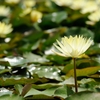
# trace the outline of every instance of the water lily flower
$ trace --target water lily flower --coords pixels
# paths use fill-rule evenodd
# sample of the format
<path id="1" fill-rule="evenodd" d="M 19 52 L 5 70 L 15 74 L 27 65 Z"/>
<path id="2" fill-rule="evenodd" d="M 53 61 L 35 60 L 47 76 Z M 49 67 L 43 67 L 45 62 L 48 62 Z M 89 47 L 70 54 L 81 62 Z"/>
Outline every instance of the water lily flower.
<path id="1" fill-rule="evenodd" d="M 90 46 L 93 42 L 93 39 L 92 41 L 89 37 L 89 39 L 85 38 L 82 36 L 76 36 L 78 35 L 74 36 L 66 37 L 66 36 L 61 39 L 61 41 L 58 41 L 57 39 L 57 44 L 54 43 L 54 47 L 57 49 L 52 51 L 54 52 L 54 53 L 61 56 L 68 57 L 77 58 L 81 56 Z"/>
<path id="2" fill-rule="evenodd" d="M 13 29 L 12 30 L 12 25 L 10 24 L 5 24 L 4 22 L 0 22 L 0 37 L 4 38 L 4 36 L 5 38 L 7 34 L 11 33 Z"/>
<path id="3" fill-rule="evenodd" d="M 2 5 L 1 7 L 0 5 L 0 16 L 9 16 L 10 14 L 10 8 Z"/>
<path id="4" fill-rule="evenodd" d="M 96 22 L 100 21 L 100 7 L 99 9 L 89 15 L 88 17 L 91 21 Z"/>
<path id="5" fill-rule="evenodd" d="M 35 22 L 40 22 L 42 17 L 42 13 L 36 10 L 33 10 L 30 15 L 32 21 Z"/>
<path id="6" fill-rule="evenodd" d="M 98 10 L 99 6 L 97 5 L 95 1 L 90 0 L 88 1 L 87 2 L 83 7 L 81 10 L 81 13 L 84 14 L 93 12 L 97 10 Z"/>

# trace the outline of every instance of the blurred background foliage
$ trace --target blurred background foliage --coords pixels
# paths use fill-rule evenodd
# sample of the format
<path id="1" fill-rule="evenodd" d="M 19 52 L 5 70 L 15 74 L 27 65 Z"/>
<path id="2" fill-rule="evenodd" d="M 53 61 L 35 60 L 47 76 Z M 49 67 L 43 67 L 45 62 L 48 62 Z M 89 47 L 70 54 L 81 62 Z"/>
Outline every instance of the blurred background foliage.
<path id="1" fill-rule="evenodd" d="M 79 100 L 78 95 L 83 100 L 90 100 L 91 97 L 94 100 L 99 100 L 100 96 L 100 38 L 100 0 L 0 0 L 0 100 L 40 100 Z M 56 55 L 51 51 L 53 48 L 53 44 L 56 40 L 64 36 L 68 36 L 71 35 L 82 35 L 85 37 L 93 39 L 94 43 L 80 59 L 77 59 L 77 72 L 78 82 L 79 86 L 78 87 L 79 93 L 74 94 L 74 90 L 73 67 L 73 63 L 71 58 L 60 57 Z"/>

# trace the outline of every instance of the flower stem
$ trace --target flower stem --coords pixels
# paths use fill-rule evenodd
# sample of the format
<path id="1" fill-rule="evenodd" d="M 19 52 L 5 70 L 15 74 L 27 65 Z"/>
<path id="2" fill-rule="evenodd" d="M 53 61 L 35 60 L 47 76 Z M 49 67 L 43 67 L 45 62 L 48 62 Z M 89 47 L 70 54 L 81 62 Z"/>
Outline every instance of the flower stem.
<path id="1" fill-rule="evenodd" d="M 75 91 L 77 94 L 78 90 L 77 80 L 76 69 L 76 60 L 77 59 L 73 58 L 74 64 L 74 74 L 75 86 Z"/>

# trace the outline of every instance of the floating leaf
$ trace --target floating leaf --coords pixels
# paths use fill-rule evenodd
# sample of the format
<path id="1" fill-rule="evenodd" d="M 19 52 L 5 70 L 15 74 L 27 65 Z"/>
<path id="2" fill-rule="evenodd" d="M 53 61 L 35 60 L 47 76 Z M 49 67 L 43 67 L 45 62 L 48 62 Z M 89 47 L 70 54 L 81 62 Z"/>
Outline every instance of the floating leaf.
<path id="1" fill-rule="evenodd" d="M 27 78 L 17 77 L 15 78 L 14 76 L 13 78 L 9 78 L 3 79 L 5 78 L 0 78 L 0 86 L 9 86 L 17 84 L 25 84 L 30 83 L 43 82 L 47 82 L 48 80 L 44 78 L 45 79 L 41 78 L 42 79 L 37 78 L 31 79 Z"/>
<path id="2" fill-rule="evenodd" d="M 75 27 L 71 27 L 71 29 L 70 27 L 66 33 L 67 36 L 72 35 L 83 35 L 85 37 L 90 38 L 90 36 L 93 40 L 94 36 L 94 33 L 90 30 L 86 28 Z"/>
<path id="3" fill-rule="evenodd" d="M 35 90 L 37 89 L 31 88 L 30 90 L 25 96 L 25 97 L 29 96 L 33 96 L 32 95 L 34 96 L 39 95 L 37 96 L 42 95 L 52 97 L 52 96 L 56 96 L 60 97 L 65 98 L 70 95 L 74 93 L 73 92 L 72 89 L 66 86 L 59 86 L 59 87 L 55 85 L 55 86 L 49 88 L 43 91 Z M 40 97 L 37 98 L 40 99 Z"/>
<path id="4" fill-rule="evenodd" d="M 61 86 L 58 82 L 58 84 L 56 83 L 46 83 L 42 84 L 38 84 L 40 85 L 32 84 L 33 89 L 34 88 L 37 89 L 41 89 L 42 90 L 47 89 L 52 87 L 56 87 Z"/>
<path id="5" fill-rule="evenodd" d="M 31 53 L 25 53 L 23 56 L 26 58 L 27 62 L 31 62 L 40 63 L 48 62 L 48 60 L 44 57 L 40 57 L 42 56 Z"/>
<path id="6" fill-rule="evenodd" d="M 41 92 L 33 88 L 32 87 L 24 97 L 30 96 L 37 95 L 41 94 Z"/>
<path id="7" fill-rule="evenodd" d="M 86 54 L 91 55 L 99 55 L 100 53 L 100 44 L 98 43 L 99 44 L 95 44 L 90 47 L 86 52 Z"/>
<path id="8" fill-rule="evenodd" d="M 74 94 L 64 100 L 100 100 L 100 93 L 95 92 L 97 93 L 93 92 L 85 91 L 84 92 L 80 92 L 76 94 Z"/>
<path id="9" fill-rule="evenodd" d="M 52 22 L 60 23 L 62 21 L 67 18 L 67 13 L 64 11 L 60 12 L 55 12 L 51 14 L 45 15 L 43 19 L 44 20 L 45 18 L 45 22 L 47 20 L 48 22 L 48 20 Z"/>
<path id="10" fill-rule="evenodd" d="M 16 95 L 3 95 L 5 96 L 1 96 L 0 99 L 1 100 L 23 100 L 25 99 L 20 96 Z"/>
<path id="11" fill-rule="evenodd" d="M 71 77 L 67 79 L 62 82 L 59 83 L 59 85 L 67 85 L 65 84 L 70 85 L 74 85 L 75 84 L 74 79 L 75 78 Z"/>
<path id="12" fill-rule="evenodd" d="M 22 57 L 17 57 L 9 56 L 11 57 L 6 57 L 3 59 L 0 60 L 4 61 L 9 62 L 10 65 L 13 66 L 21 65 L 26 63 L 26 60 Z"/>
<path id="13" fill-rule="evenodd" d="M 36 32 L 34 33 L 29 35 L 25 37 L 24 37 L 23 41 L 26 42 L 32 43 L 36 43 L 36 41 L 37 41 L 42 38 L 44 38 L 42 37 L 46 34 L 43 32 Z"/>
<path id="14" fill-rule="evenodd" d="M 73 94 L 74 93 L 71 88 L 64 85 L 64 86 L 57 88 L 54 94 L 56 96 L 58 96 L 64 98 L 68 97 L 68 96 Z"/>
<path id="15" fill-rule="evenodd" d="M 46 40 L 43 44 L 42 46 L 42 50 L 44 50 L 51 46 L 52 46 L 52 45 L 56 40 L 59 36 L 59 34 L 55 35 L 51 37 L 50 37 L 47 39 Z"/>
<path id="16" fill-rule="evenodd" d="M 54 93 L 58 87 L 59 86 L 54 86 L 52 87 L 47 89 L 42 92 L 42 94 L 49 96 L 53 96 L 54 94 Z"/>
<path id="17" fill-rule="evenodd" d="M 45 66 L 35 67 L 36 66 L 32 67 L 30 68 L 32 69 L 28 69 L 32 72 L 29 72 L 33 74 L 33 77 L 35 73 L 36 74 L 41 78 L 43 77 L 51 79 L 55 79 L 61 81 L 62 81 L 62 80 L 59 74 L 60 74 L 60 70 L 58 68 L 50 66 Z"/>
<path id="18" fill-rule="evenodd" d="M 52 62 L 56 64 L 63 64 L 68 63 L 64 61 L 68 58 L 62 57 L 57 56 L 59 55 L 48 55 L 47 58 L 48 59 Z"/>
<path id="19" fill-rule="evenodd" d="M 53 19 L 50 19 L 54 22 L 59 23 L 65 19 L 67 19 L 67 13 L 64 11 L 60 12 L 56 12 L 52 13 L 52 17 L 51 18 Z"/>
<path id="20" fill-rule="evenodd" d="M 91 78 L 86 79 L 87 78 L 82 79 L 79 83 L 84 84 L 94 81 L 92 82 L 95 82 L 95 80 Z"/>
<path id="21" fill-rule="evenodd" d="M 100 66 L 96 66 L 94 67 L 90 67 L 81 69 L 77 69 L 76 72 L 77 72 L 77 76 L 88 76 L 95 73 L 99 70 L 100 70 Z M 74 76 L 74 70 L 73 69 L 69 71 L 66 75 L 68 77 Z"/>
<path id="22" fill-rule="evenodd" d="M 73 64 L 67 64 L 62 71 L 62 72 L 67 73 L 72 69 L 73 69 L 74 65 L 73 67 Z"/>
<path id="23" fill-rule="evenodd" d="M 33 97 L 26 97 L 26 100 L 58 100 L 55 97 L 52 96 L 47 96 L 48 95 L 38 94 L 38 95 L 34 95 Z M 35 91 L 34 91 L 35 92 Z M 29 98 L 29 99 L 28 98 Z M 30 98 L 31 98 L 31 99 Z"/>
<path id="24" fill-rule="evenodd" d="M 11 95 L 13 91 L 11 91 L 5 88 L 0 88 L 0 96 L 7 95 Z"/>
<path id="25" fill-rule="evenodd" d="M 19 84 L 15 84 L 14 89 L 16 90 L 14 91 L 18 93 L 16 94 L 21 94 L 22 92 L 23 86 Z"/>

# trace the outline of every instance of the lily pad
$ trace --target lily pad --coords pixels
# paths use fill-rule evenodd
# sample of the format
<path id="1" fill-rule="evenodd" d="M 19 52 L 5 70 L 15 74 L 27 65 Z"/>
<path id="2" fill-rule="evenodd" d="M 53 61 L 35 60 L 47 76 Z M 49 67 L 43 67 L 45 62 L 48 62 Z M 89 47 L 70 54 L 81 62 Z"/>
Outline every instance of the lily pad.
<path id="1" fill-rule="evenodd" d="M 90 30 L 86 28 L 75 27 L 71 27 L 71 29 L 70 27 L 66 33 L 67 36 L 72 35 L 83 35 L 85 37 L 90 38 L 90 36 L 93 40 L 94 38 L 94 33 Z"/>
<path id="2" fill-rule="evenodd" d="M 83 91 L 85 92 L 81 92 L 74 94 L 64 100 L 100 100 L 100 93 L 93 92 L 87 91 Z"/>
<path id="3" fill-rule="evenodd" d="M 31 67 L 28 67 L 31 74 L 32 72 L 33 77 L 35 73 L 36 74 L 41 78 L 46 77 L 44 78 L 55 79 L 61 81 L 62 81 L 61 77 L 60 76 L 60 70 L 58 68 L 51 66 L 39 66 L 41 67 L 29 66 Z"/>

